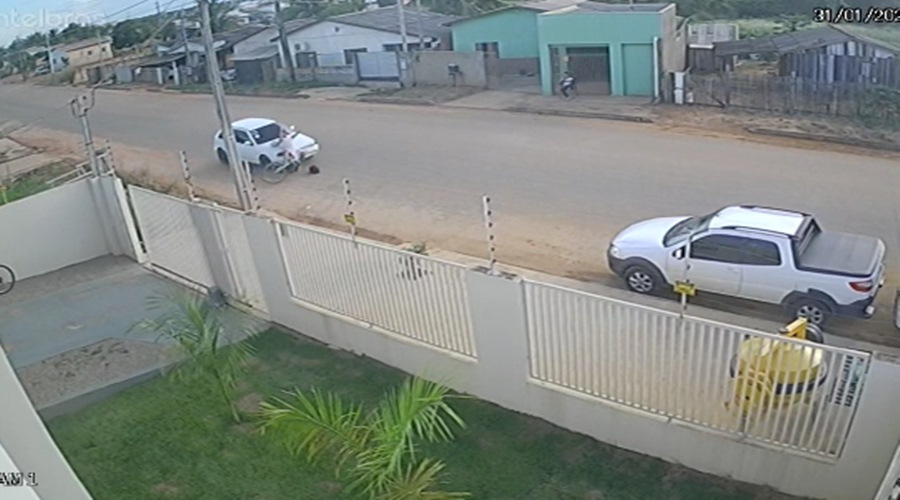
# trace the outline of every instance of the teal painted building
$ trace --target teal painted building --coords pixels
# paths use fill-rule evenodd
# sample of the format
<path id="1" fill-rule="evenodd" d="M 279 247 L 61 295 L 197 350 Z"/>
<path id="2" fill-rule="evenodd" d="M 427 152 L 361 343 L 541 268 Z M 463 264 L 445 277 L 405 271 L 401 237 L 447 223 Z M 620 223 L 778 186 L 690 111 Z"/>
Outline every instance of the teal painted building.
<path id="1" fill-rule="evenodd" d="M 484 44 L 496 43 L 496 55 L 501 59 L 539 58 L 537 15 L 543 11 L 534 9 L 514 7 L 496 11 L 480 16 L 465 19 L 452 23 L 452 39 L 454 51 L 468 52 L 485 49 Z"/>
<path id="2" fill-rule="evenodd" d="M 665 73 L 684 70 L 687 45 L 685 25 L 676 15 L 676 4 L 606 4 L 589 0 L 545 0 L 504 9 L 457 21 L 451 24 L 454 51 L 482 51 L 492 53 L 500 60 L 533 58 L 539 71 L 541 92 L 546 95 L 557 93 L 557 84 L 567 70 L 578 79 L 579 94 L 655 97 L 659 95 L 661 78 Z"/>

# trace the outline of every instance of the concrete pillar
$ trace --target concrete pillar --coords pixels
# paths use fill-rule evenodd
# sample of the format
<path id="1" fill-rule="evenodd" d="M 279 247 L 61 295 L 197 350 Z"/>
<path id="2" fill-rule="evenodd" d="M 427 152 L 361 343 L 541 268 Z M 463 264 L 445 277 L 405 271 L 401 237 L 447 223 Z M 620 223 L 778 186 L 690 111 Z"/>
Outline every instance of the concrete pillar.
<path id="1" fill-rule="evenodd" d="M 195 227 L 199 233 L 213 278 L 214 284 L 230 296 L 237 296 L 240 292 L 238 284 L 232 268 L 227 245 L 219 225 L 217 213 L 214 209 L 193 204 L 190 208 L 191 217 Z"/>
<path id="2" fill-rule="evenodd" d="M 625 92 L 625 81 L 624 77 L 625 63 L 623 56 L 623 46 L 619 43 L 611 43 L 609 47 L 610 82 L 611 95 L 616 96 L 622 96 Z"/>
<path id="3" fill-rule="evenodd" d="M 519 277 L 491 276 L 480 270 L 471 270 L 466 275 L 466 284 L 475 336 L 477 354 L 476 377 L 473 391 L 477 396 L 508 408 L 523 411 L 528 409 L 527 381 L 529 374 L 529 357 L 524 288 Z"/>
<path id="4" fill-rule="evenodd" d="M 100 221 L 109 251 L 112 255 L 124 255 L 126 247 L 121 231 L 125 228 L 119 226 L 120 219 L 115 218 L 111 210 L 111 204 L 114 194 L 111 190 L 106 190 L 104 184 L 109 178 L 97 177 L 93 177 L 88 180 L 92 198 L 94 203 L 94 207 Z"/>
<path id="5" fill-rule="evenodd" d="M 546 44 L 539 44 L 539 55 L 541 83 L 541 93 L 545 96 L 551 96 L 553 93 L 553 88 L 555 84 L 553 80 L 550 47 Z"/>

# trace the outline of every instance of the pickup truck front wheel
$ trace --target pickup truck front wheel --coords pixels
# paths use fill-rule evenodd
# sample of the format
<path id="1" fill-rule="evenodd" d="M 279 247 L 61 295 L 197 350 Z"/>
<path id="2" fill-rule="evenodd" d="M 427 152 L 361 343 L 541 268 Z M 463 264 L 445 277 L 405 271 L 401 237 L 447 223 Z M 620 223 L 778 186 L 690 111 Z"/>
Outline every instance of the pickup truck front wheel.
<path id="1" fill-rule="evenodd" d="M 791 303 L 789 311 L 793 313 L 793 317 L 805 317 L 811 323 L 821 327 L 825 325 L 830 319 L 833 313 L 828 305 L 819 300 L 811 298 L 801 298 Z"/>
<path id="2" fill-rule="evenodd" d="M 649 294 L 653 293 L 659 289 L 661 283 L 661 279 L 657 273 L 645 266 L 641 265 L 635 265 L 626 269 L 624 276 L 626 285 L 631 291 L 642 294 Z"/>

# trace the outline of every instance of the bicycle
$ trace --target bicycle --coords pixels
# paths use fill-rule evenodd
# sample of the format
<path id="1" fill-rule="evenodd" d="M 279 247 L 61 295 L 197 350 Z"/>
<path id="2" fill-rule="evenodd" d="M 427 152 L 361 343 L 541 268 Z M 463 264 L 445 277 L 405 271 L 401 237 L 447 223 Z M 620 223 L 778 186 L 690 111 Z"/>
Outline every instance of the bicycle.
<path id="1" fill-rule="evenodd" d="M 288 174 L 298 171 L 303 164 L 304 160 L 302 158 L 298 160 L 293 159 L 286 161 L 272 162 L 262 165 L 262 171 L 261 173 L 263 180 L 271 184 L 276 184 L 282 182 Z M 313 174 L 319 173 L 319 168 L 315 165 L 310 165 L 307 169 L 308 173 Z"/>
<path id="2" fill-rule="evenodd" d="M 0 296 L 9 293 L 13 288 L 16 282 L 16 278 L 15 274 L 11 268 L 6 265 L 0 264 Z"/>

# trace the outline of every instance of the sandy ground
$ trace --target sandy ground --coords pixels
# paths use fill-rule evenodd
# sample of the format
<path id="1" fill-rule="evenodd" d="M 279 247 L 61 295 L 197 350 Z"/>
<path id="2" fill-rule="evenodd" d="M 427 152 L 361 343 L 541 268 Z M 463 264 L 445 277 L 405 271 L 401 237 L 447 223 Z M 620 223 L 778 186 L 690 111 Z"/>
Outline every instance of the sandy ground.
<path id="1" fill-rule="evenodd" d="M 166 360 L 167 353 L 164 345 L 134 340 L 109 339 L 64 353 L 20 369 L 17 373 L 27 394 L 36 408 L 43 408 L 87 391 L 102 387 L 158 366 Z"/>

